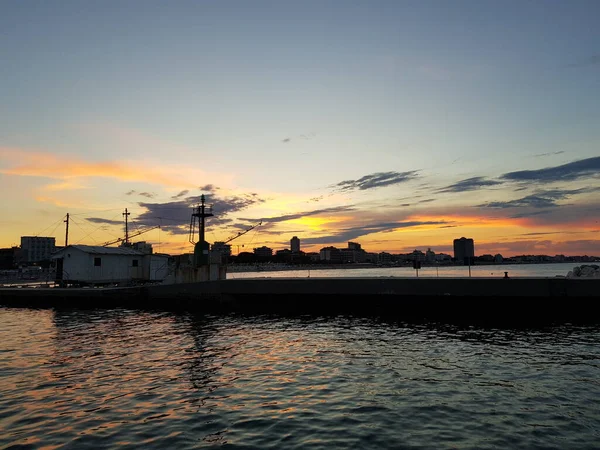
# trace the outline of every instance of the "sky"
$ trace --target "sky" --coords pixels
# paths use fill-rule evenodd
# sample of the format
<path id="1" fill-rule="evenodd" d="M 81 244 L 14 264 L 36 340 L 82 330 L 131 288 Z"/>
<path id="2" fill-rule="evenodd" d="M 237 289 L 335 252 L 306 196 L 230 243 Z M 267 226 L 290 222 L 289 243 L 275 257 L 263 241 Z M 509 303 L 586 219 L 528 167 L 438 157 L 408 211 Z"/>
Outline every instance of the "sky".
<path id="1" fill-rule="evenodd" d="M 0 0 L 0 247 L 19 245 L 21 236 L 56 236 L 58 246 L 65 242 L 65 214 L 70 213 L 69 243 L 98 245 L 124 236 L 123 211 L 128 208 L 131 233 L 161 225 L 135 238 L 153 243 L 155 250 L 175 254 L 191 251 L 189 228 L 192 209 L 203 193 L 216 215 L 208 221 L 207 241 L 223 241 L 261 222 L 259 226 L 230 242 L 234 253 L 265 245 L 277 250 L 289 247 L 291 237 L 300 237 L 302 250 L 315 251 L 330 245 L 346 247 L 348 241 L 358 242 L 369 252 L 403 253 L 417 249 L 451 253 L 454 238 L 473 237 L 476 254 L 531 254 L 600 255 L 600 3 L 596 1 L 301 1 L 59 1 Z"/>

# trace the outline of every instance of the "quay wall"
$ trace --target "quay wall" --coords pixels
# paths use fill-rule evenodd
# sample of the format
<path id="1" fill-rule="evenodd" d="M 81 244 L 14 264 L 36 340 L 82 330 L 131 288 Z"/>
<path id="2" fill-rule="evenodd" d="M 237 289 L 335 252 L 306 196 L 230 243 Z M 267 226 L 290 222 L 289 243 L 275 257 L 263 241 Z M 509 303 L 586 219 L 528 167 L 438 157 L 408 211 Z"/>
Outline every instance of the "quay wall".
<path id="1" fill-rule="evenodd" d="M 214 312 L 317 314 L 345 314 L 378 315 L 409 319 L 481 321 L 485 322 L 504 321 L 530 323 L 547 321 L 600 322 L 600 316 L 595 312 L 600 292 L 600 279 L 534 278 L 421 278 L 296 278 L 292 279 L 240 279 L 166 285 L 153 285 L 125 288 L 106 288 L 70 289 L 44 288 L 0 289 L 0 305 L 13 306 L 98 308 L 125 307 Z"/>

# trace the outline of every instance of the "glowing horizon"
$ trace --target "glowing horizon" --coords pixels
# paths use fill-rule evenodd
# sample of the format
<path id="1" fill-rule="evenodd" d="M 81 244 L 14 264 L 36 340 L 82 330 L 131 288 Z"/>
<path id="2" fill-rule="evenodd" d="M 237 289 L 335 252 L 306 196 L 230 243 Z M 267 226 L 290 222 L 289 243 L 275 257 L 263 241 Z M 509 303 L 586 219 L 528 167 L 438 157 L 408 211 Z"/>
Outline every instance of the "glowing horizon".
<path id="1" fill-rule="evenodd" d="M 62 243 L 62 219 L 68 211 L 74 219 L 70 242 L 95 245 L 122 236 L 121 212 L 128 207 L 134 227 L 164 226 L 140 237 L 171 253 L 191 250 L 187 234 L 192 206 L 203 192 L 215 206 L 215 218 L 209 221 L 208 241 L 222 241 L 263 219 L 263 226 L 232 242 L 234 251 L 267 245 L 275 250 L 289 247 L 289 238 L 299 236 L 303 250 L 314 251 L 329 245 L 344 247 L 348 241 L 357 241 L 369 252 L 405 253 L 417 249 L 451 253 L 453 239 L 463 236 L 474 238 L 476 253 L 600 255 L 600 128 L 600 105 L 592 94 L 600 89 L 600 35 L 594 31 L 600 3 L 549 4 L 510 2 L 497 5 L 466 1 L 447 6 L 434 2 L 304 2 L 300 4 L 231 1 L 212 5 L 201 3 L 166 5 L 133 2 L 84 5 L 67 2 L 45 6 L 25 0 L 5 7 L 0 22 L 3 27 L 0 140 L 0 183 L 3 213 L 0 219 L 0 248 L 19 244 L 20 236 L 52 233 Z M 511 24 L 511 34 L 500 24 Z"/>

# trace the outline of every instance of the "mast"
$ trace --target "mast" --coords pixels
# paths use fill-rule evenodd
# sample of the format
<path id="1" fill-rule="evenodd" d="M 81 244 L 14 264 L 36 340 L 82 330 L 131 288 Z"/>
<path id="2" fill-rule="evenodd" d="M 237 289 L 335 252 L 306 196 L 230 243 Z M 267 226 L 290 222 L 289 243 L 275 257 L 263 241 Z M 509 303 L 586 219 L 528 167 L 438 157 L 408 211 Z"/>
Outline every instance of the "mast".
<path id="1" fill-rule="evenodd" d="M 127 211 L 129 210 L 126 208 L 124 213 L 122 213 L 125 218 L 125 236 L 124 245 L 128 245 L 129 243 L 128 223 L 128 216 L 131 214 Z"/>
<path id="2" fill-rule="evenodd" d="M 63 221 L 66 223 L 65 240 L 65 247 L 69 246 L 68 245 L 69 224 L 69 220 L 70 216 L 68 212 L 66 215 L 66 219 Z"/>
<path id="3" fill-rule="evenodd" d="M 205 197 L 203 193 L 201 196 L 201 203 L 195 208 L 195 212 L 192 213 L 192 222 L 190 228 L 190 240 L 193 241 L 194 227 L 196 217 L 199 219 L 198 242 L 195 243 L 194 252 L 195 267 L 209 264 L 209 245 L 205 240 L 205 218 L 213 216 L 211 209 L 207 209 L 205 203 Z"/>

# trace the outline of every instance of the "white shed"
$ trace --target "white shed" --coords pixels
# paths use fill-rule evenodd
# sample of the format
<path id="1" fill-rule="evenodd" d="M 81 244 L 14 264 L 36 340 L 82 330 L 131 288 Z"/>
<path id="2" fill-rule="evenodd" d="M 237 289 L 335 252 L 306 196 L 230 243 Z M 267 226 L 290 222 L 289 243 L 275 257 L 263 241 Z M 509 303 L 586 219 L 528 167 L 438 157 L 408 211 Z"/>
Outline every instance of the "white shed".
<path id="1" fill-rule="evenodd" d="M 144 275 L 144 257 L 149 256 L 140 251 L 125 247 L 108 247 L 81 245 L 70 245 L 53 254 L 52 259 L 56 260 L 57 281 L 63 281 L 71 283 L 116 283 L 147 279 Z"/>

